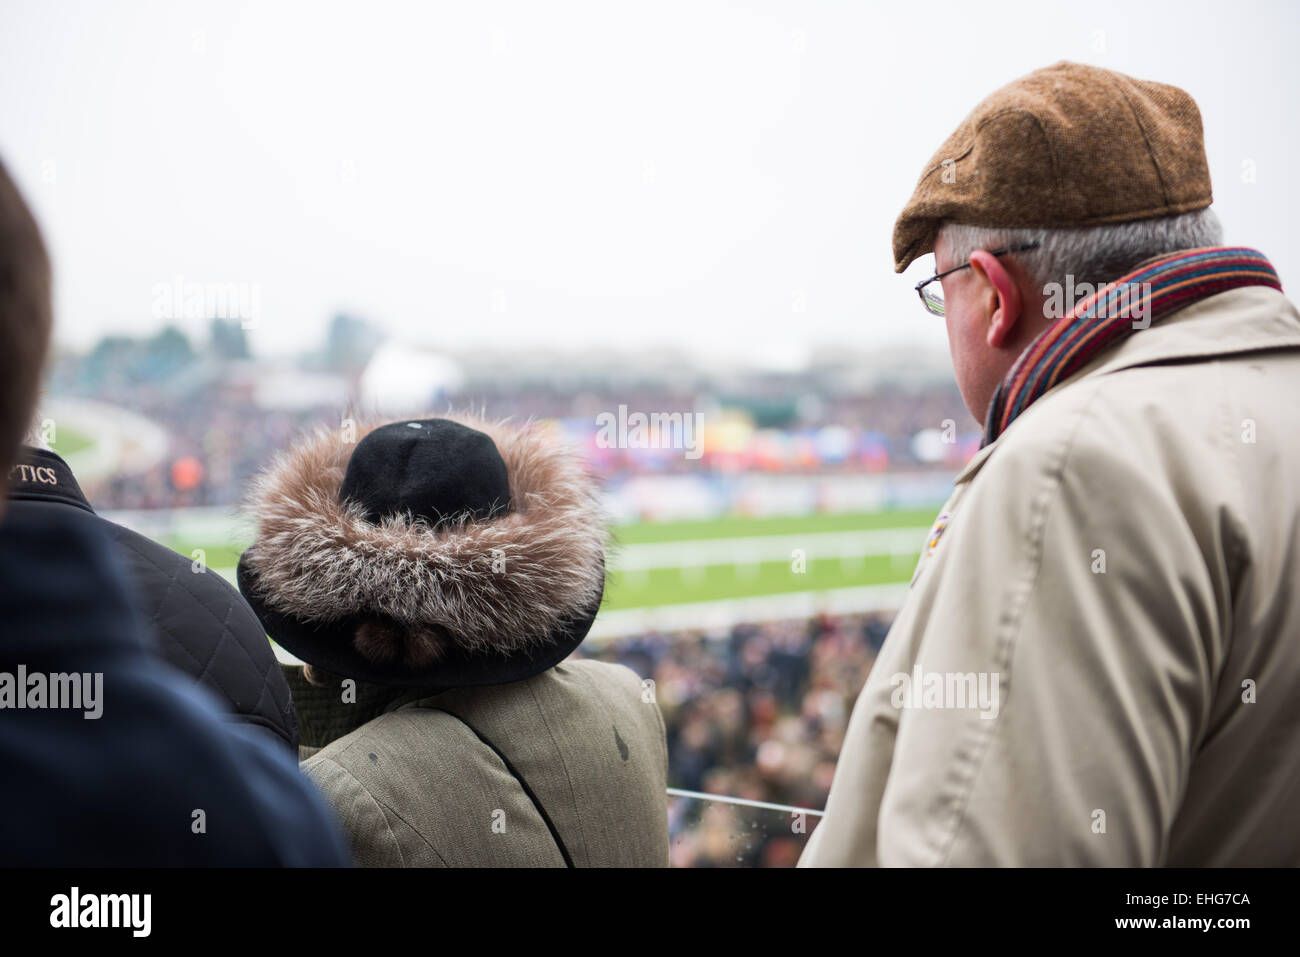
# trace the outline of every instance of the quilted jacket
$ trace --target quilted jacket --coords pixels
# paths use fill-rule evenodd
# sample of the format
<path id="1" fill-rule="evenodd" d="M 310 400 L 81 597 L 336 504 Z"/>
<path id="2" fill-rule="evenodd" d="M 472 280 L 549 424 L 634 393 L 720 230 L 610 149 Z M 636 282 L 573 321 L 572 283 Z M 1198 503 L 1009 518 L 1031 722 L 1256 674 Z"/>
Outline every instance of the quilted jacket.
<path id="1" fill-rule="evenodd" d="M 21 463 L 10 470 L 9 509 L 18 514 L 35 502 L 54 502 L 86 513 L 86 520 L 101 527 L 114 543 L 125 576 L 133 585 L 139 613 L 151 626 L 158 656 L 216 694 L 238 719 L 265 730 L 297 754 L 298 730 L 289 688 L 260 622 L 237 590 L 217 573 L 133 531 L 95 514 L 66 462 L 53 451 L 28 448 Z"/>

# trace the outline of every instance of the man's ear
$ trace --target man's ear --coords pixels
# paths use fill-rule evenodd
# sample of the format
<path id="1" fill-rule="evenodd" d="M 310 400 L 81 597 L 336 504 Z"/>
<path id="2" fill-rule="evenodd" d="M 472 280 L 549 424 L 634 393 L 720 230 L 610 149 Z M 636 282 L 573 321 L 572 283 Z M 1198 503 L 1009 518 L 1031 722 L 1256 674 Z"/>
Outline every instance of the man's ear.
<path id="1" fill-rule="evenodd" d="M 1001 261 L 986 250 L 979 249 L 971 252 L 970 261 L 974 273 L 989 284 L 992 294 L 996 297 L 986 336 L 988 346 L 999 349 L 1009 341 L 1021 314 L 1022 300 L 1018 286 Z"/>

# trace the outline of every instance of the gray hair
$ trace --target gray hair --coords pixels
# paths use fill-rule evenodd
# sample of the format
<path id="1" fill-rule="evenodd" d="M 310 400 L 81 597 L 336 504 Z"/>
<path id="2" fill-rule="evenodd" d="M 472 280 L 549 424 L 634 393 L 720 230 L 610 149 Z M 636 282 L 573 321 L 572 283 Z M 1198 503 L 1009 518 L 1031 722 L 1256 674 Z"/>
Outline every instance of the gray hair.
<path id="1" fill-rule="evenodd" d="M 990 250 L 1032 242 L 1039 244 L 1036 248 L 1013 254 L 1031 279 L 1040 286 L 1064 282 L 1067 275 L 1073 275 L 1075 283 L 1105 284 L 1118 278 L 1146 259 L 1179 250 L 1222 244 L 1222 226 L 1215 212 L 1209 207 L 1197 211 L 1165 217 L 1070 229 L 1022 228 L 1008 229 L 945 223 L 940 228 L 951 251 L 950 266 L 964 263 L 975 249 Z"/>

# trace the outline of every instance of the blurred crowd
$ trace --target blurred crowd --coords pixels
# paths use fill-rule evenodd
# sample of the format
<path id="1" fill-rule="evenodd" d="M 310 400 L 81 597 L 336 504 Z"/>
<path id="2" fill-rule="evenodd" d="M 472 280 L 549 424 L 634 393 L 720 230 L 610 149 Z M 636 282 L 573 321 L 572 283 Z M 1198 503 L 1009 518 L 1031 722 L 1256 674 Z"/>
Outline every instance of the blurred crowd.
<path id="1" fill-rule="evenodd" d="M 262 409 L 248 399 L 204 390 L 182 402 L 169 401 L 165 396 L 140 396 L 131 409 L 164 425 L 168 435 L 169 452 L 164 460 L 137 474 L 116 473 L 103 479 L 83 481 L 88 498 L 99 507 L 122 509 L 180 508 L 238 503 L 255 475 L 270 462 L 276 452 L 287 447 L 296 435 L 338 417 L 334 410 L 283 411 Z"/>
<path id="2" fill-rule="evenodd" d="M 670 787 L 819 810 L 824 808 L 851 709 L 887 632 L 892 615 L 870 614 L 740 625 L 716 635 L 695 632 L 644 635 L 618 640 L 586 652 L 589 657 L 623 663 L 651 681 L 667 727 Z M 683 867 L 793 867 L 818 818 L 692 798 L 678 798 L 671 804 L 672 865 Z"/>
<path id="3" fill-rule="evenodd" d="M 431 390 L 426 408 L 476 408 L 495 418 L 548 421 L 558 437 L 585 456 L 602 479 L 613 482 L 657 474 L 728 475 L 742 473 L 829 474 L 959 467 L 978 447 L 978 426 L 967 416 L 952 381 L 907 384 L 880 382 L 861 388 L 834 387 L 815 370 L 782 378 L 743 378 L 722 382 L 701 375 L 685 383 L 590 381 L 554 383 L 474 376 L 452 389 Z M 251 358 L 238 326 L 214 324 L 213 345 L 201 350 L 171 327 L 148 339 L 107 338 L 86 355 L 64 354 L 53 365 L 50 394 L 106 401 L 157 423 L 168 437 L 165 455 L 143 468 L 119 468 L 112 480 L 86 482 L 86 492 L 99 507 L 121 509 L 173 508 L 237 504 L 258 471 L 295 436 L 315 426 L 340 427 L 356 397 L 365 362 L 351 345 L 367 331 L 345 321 L 318 352 L 299 356 L 296 372 L 324 384 L 323 395 L 295 387 L 307 399 L 287 406 L 269 402 L 267 385 L 285 370 Z M 616 416 L 621 408 L 631 413 L 692 416 L 692 432 L 666 431 L 652 445 L 611 445 L 601 437 L 598 416 Z M 684 454 L 683 443 L 693 443 L 696 454 Z"/>

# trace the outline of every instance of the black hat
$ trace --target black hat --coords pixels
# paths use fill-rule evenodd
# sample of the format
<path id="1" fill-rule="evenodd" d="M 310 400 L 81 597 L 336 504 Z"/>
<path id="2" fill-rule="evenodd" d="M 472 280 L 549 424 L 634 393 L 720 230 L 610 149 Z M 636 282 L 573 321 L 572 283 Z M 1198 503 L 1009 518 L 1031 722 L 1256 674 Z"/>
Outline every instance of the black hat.
<path id="1" fill-rule="evenodd" d="M 488 519 L 509 509 L 509 484 L 506 466 L 495 444 L 486 434 L 446 418 L 392 423 L 378 427 L 363 437 L 351 454 L 339 494 L 342 499 L 357 502 L 368 522 L 379 523 L 387 516 L 408 513 L 423 519 L 436 528 L 465 518 Z"/>
<path id="2" fill-rule="evenodd" d="M 606 529 L 591 476 L 582 462 L 535 430 L 459 417 L 397 422 L 366 429 L 354 447 L 342 433 L 321 432 L 295 447 L 260 477 L 250 505 L 258 522 L 258 537 L 238 562 L 238 585 L 273 639 L 312 666 L 367 682 L 440 690 L 521 680 L 554 666 L 574 650 L 590 630 L 603 594 Z"/>

